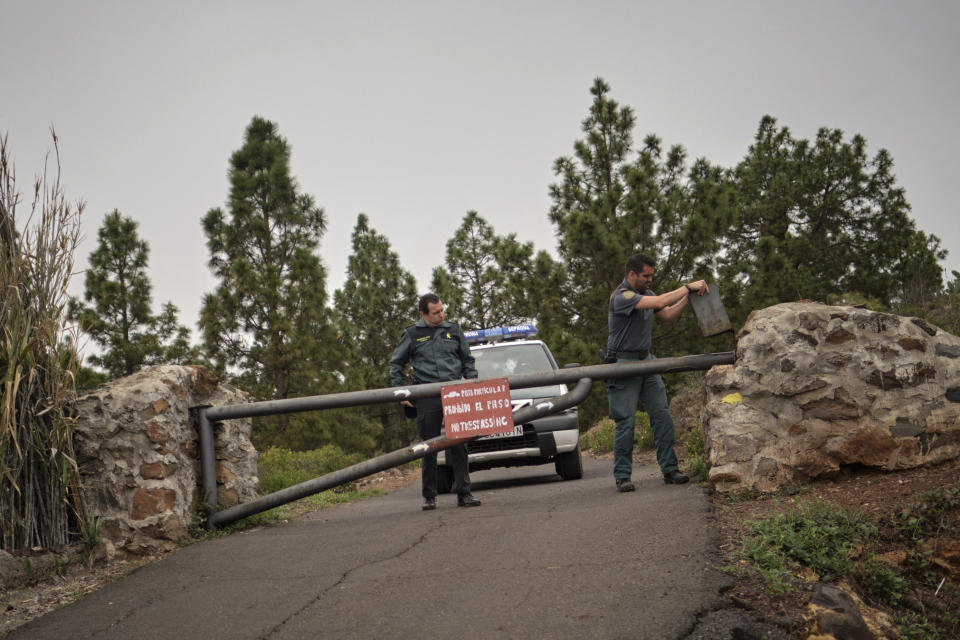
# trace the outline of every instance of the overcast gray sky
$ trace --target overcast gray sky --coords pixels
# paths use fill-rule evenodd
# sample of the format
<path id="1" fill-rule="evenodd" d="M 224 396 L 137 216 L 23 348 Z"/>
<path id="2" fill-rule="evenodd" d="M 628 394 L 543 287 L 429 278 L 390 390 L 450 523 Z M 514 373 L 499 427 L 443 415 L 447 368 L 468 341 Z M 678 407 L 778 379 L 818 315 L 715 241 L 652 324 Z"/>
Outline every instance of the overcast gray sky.
<path id="1" fill-rule="evenodd" d="M 613 98 L 637 112 L 636 141 L 653 132 L 667 145 L 682 144 L 690 155 L 730 167 L 743 158 L 763 114 L 773 115 L 797 137 L 812 138 L 822 125 L 866 136 L 870 155 L 888 148 L 920 229 L 939 236 L 950 254 L 943 266 L 960 271 L 960 220 L 956 214 L 960 99 L 960 2 L 719 2 L 569 1 L 403 2 L 187 2 L 0 0 L 0 134 L 6 133 L 24 192 L 42 165 L 52 123 L 60 139 L 63 179 L 68 198 L 87 202 L 77 266 L 83 269 L 105 214 L 116 208 L 139 222 L 140 236 L 149 243 L 155 309 L 169 299 L 181 309 L 181 322 L 195 329 L 202 294 L 215 288 L 200 221 L 208 209 L 226 204 L 228 161 L 254 114 L 275 121 L 292 148 L 292 170 L 303 192 L 313 195 L 329 219 L 321 253 L 329 270 L 328 293 L 342 285 L 356 216 L 365 212 L 425 290 L 451 236 L 468 210 L 475 209 L 501 234 L 516 232 L 519 239 L 553 252 L 556 238 L 547 217 L 553 160 L 571 153 L 591 101 L 589 87 L 598 75 L 611 84 Z M 82 294 L 82 274 L 72 289 Z"/>

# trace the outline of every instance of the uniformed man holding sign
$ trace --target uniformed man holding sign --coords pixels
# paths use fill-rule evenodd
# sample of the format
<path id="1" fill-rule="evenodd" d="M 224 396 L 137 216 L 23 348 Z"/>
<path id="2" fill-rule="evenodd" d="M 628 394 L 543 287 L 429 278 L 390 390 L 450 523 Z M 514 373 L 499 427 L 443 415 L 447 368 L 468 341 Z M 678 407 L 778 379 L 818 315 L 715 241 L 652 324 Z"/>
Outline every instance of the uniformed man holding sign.
<path id="1" fill-rule="evenodd" d="M 404 384 L 404 368 L 410 361 L 415 384 L 454 381 L 462 379 L 476 379 L 478 375 L 468 344 L 457 324 L 445 320 L 444 307 L 437 294 L 427 293 L 419 301 L 420 321 L 404 330 L 399 344 L 391 356 L 390 377 L 392 387 Z M 467 507 L 480 506 L 481 502 L 471 494 L 466 445 L 459 445 L 446 449 L 453 466 L 453 490 L 458 496 L 457 505 Z M 416 400 L 418 435 L 425 440 L 439 436 L 443 423 L 441 398 L 435 397 Z M 422 480 L 423 510 L 436 509 L 437 482 L 437 452 L 431 452 L 422 459 Z M 403 405 L 414 407 L 410 401 L 404 400 Z"/>

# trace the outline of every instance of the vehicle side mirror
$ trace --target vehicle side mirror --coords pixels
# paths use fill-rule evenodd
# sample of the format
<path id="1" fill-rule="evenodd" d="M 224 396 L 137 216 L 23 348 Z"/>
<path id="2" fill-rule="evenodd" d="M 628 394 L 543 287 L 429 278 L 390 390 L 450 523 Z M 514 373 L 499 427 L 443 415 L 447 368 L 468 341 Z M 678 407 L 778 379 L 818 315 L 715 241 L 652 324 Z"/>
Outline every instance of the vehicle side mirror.
<path id="1" fill-rule="evenodd" d="M 579 363 L 574 362 L 576 363 L 568 363 L 563 366 L 564 369 L 569 368 L 574 368 L 579 367 L 582 365 Z"/>

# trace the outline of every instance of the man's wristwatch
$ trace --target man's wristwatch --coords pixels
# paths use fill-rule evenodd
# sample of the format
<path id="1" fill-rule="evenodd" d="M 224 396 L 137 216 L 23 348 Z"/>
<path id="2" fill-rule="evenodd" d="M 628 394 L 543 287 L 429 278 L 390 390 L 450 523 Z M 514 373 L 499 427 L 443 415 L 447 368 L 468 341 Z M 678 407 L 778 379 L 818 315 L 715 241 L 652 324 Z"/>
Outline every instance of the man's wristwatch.
<path id="1" fill-rule="evenodd" d="M 690 286 L 689 284 L 685 284 L 684 286 L 685 286 L 688 292 L 688 294 L 692 294 L 694 291 Z"/>

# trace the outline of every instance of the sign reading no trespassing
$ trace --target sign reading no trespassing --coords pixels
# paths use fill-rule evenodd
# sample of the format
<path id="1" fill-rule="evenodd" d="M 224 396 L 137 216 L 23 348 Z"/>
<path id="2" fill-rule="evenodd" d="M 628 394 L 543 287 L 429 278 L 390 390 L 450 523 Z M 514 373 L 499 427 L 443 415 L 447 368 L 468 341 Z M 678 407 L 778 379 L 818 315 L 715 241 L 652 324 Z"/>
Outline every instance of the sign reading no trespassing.
<path id="1" fill-rule="evenodd" d="M 509 385 L 506 378 L 499 378 L 442 387 L 441 392 L 442 407 L 446 436 L 453 439 L 464 438 L 508 432 L 513 430 L 512 405 L 510 400 Z"/>

